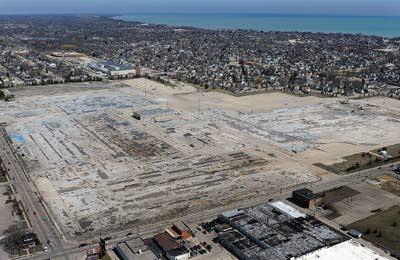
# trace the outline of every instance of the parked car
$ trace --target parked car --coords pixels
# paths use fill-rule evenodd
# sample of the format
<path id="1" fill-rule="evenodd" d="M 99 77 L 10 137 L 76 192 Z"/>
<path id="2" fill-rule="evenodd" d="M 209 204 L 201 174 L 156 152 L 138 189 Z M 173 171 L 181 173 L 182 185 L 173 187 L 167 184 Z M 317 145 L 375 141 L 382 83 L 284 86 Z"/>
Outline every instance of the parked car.
<path id="1" fill-rule="evenodd" d="M 356 230 L 352 229 L 348 231 L 348 234 L 353 237 L 356 238 L 361 238 L 362 234 L 362 233 Z"/>

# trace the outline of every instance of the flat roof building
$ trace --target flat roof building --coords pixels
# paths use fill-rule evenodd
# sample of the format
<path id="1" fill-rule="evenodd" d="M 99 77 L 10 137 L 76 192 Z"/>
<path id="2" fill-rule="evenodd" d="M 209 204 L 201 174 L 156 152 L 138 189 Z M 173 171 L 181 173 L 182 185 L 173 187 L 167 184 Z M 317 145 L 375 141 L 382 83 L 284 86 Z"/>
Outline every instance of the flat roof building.
<path id="1" fill-rule="evenodd" d="M 129 260 L 134 259 L 135 255 L 132 251 L 127 245 L 125 242 L 121 242 L 116 245 L 116 248 L 115 248 L 119 256 L 122 260 Z"/>
<path id="2" fill-rule="evenodd" d="M 104 252 L 104 247 L 99 243 L 92 243 L 94 244 L 89 244 L 86 248 L 86 259 L 89 260 L 93 260 L 100 259 L 104 256 L 105 250 Z"/>
<path id="3" fill-rule="evenodd" d="M 299 211 L 284 202 L 278 201 L 278 202 L 263 204 L 257 206 L 229 212 L 219 216 L 220 224 L 227 224 L 232 228 L 218 233 L 218 240 L 227 250 L 231 252 L 240 259 L 264 259 L 287 260 L 307 254 L 316 250 L 338 244 L 349 239 L 347 236 L 322 223 L 318 220 Z"/>
<path id="4" fill-rule="evenodd" d="M 133 239 L 118 243 L 116 246 L 116 250 L 120 257 L 124 260 L 158 260 L 162 257 L 158 257 L 145 243 L 141 238 L 136 238 L 134 239 Z"/>
<path id="5" fill-rule="evenodd" d="M 91 64 L 90 63 L 89 67 L 94 70 L 98 71 L 107 75 L 112 78 L 117 78 L 120 76 L 134 76 L 136 72 L 135 67 L 134 65 L 130 64 L 122 64 L 110 61 L 105 61 L 107 62 L 103 62 Z"/>
<path id="6" fill-rule="evenodd" d="M 182 260 L 189 259 L 190 255 L 190 253 L 185 247 L 181 246 L 167 233 L 162 233 L 160 234 L 159 234 L 154 237 L 154 241 L 160 246 L 165 253 L 166 255 L 169 260 Z"/>
<path id="7" fill-rule="evenodd" d="M 172 229 L 184 239 L 187 239 L 191 237 L 191 232 L 189 228 L 181 221 L 179 221 L 174 223 L 173 224 Z"/>
<path id="8" fill-rule="evenodd" d="M 146 120 L 162 118 L 179 114 L 177 111 L 167 108 L 168 109 L 162 108 L 157 108 L 159 107 L 155 108 L 149 108 L 137 111 L 133 111 L 132 113 L 132 117 L 138 120 Z"/>
<path id="9" fill-rule="evenodd" d="M 292 192 L 292 198 L 294 203 L 302 207 L 307 208 L 312 208 L 317 206 L 321 204 L 322 200 L 322 196 L 313 193 L 310 189 L 304 188 L 302 189 L 296 190 Z"/>
<path id="10" fill-rule="evenodd" d="M 174 249 L 179 247 L 179 244 L 167 233 L 160 233 L 154 237 L 154 240 L 165 252 L 169 250 Z"/>
<path id="11" fill-rule="evenodd" d="M 297 260 L 334 260 L 338 259 L 353 260 L 387 260 L 387 258 L 381 256 L 372 250 L 361 245 L 355 241 L 351 240 L 329 247 L 323 248 L 319 250 L 313 252 L 294 259 Z"/>

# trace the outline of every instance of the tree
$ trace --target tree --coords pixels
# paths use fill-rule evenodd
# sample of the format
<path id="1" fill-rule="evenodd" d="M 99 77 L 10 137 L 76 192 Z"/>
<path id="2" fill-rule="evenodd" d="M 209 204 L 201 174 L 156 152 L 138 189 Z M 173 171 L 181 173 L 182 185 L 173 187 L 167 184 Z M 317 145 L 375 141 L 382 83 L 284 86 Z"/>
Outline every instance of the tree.
<path id="1" fill-rule="evenodd" d="M 370 229 L 369 228 L 365 231 L 365 235 L 366 233 L 367 235 L 371 233 Z"/>
<path id="2" fill-rule="evenodd" d="M 3 250 L 10 254 L 17 254 L 23 249 L 22 240 L 23 235 L 24 236 L 25 232 L 21 224 L 14 224 L 4 231 L 5 238 L 4 239 L 0 241 L 1 247 L 2 245 Z"/>
<path id="3" fill-rule="evenodd" d="M 378 237 L 380 237 L 378 238 L 382 237 L 382 232 L 380 231 L 377 236 Z"/>

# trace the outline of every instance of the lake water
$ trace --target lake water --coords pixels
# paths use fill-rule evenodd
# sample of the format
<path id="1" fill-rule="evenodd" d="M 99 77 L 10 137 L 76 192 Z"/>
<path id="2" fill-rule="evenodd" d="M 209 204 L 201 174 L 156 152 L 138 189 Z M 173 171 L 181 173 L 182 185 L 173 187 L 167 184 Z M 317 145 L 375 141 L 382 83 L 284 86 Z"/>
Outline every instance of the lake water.
<path id="1" fill-rule="evenodd" d="M 375 35 L 387 37 L 400 37 L 400 17 L 376 17 L 354 16 L 316 16 L 294 15 L 278 15 L 256 14 L 134 14 L 118 16 L 112 18 L 127 21 L 138 21 L 146 23 L 159 24 L 164 24 L 178 26 L 191 26 L 200 28 L 215 29 L 251 29 L 263 31 L 291 31 L 314 32 L 341 33 L 363 34 L 368 35 Z"/>

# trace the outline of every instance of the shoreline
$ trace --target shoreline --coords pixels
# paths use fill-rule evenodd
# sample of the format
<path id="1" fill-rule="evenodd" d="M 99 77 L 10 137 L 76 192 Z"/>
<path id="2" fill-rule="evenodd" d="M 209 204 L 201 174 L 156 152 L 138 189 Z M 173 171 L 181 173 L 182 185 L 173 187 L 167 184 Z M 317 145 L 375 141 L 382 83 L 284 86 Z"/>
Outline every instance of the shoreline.
<path id="1" fill-rule="evenodd" d="M 186 27 L 209 30 L 250 30 L 262 32 L 301 33 L 316 33 L 329 34 L 352 35 L 375 37 L 394 38 L 400 38 L 400 30 L 393 28 L 385 30 L 389 26 L 397 19 L 400 24 L 400 16 L 339 16 L 332 15 L 328 16 L 316 15 L 280 15 L 274 14 L 270 15 L 256 14 L 212 14 L 208 13 L 204 14 L 168 14 L 164 13 L 158 14 L 156 13 L 152 14 L 128 14 L 108 16 L 107 17 L 116 21 L 135 22 L 152 25 L 163 25 L 173 27 Z M 339 26 L 335 29 L 330 26 L 334 23 L 339 22 Z M 376 21 L 378 19 L 385 23 L 378 27 Z M 369 21 L 371 26 L 367 25 Z M 352 24 L 353 27 L 347 27 Z M 369 28 L 375 28 L 373 31 Z M 354 25 L 355 21 L 359 22 Z M 373 23 L 374 27 L 371 27 Z"/>

